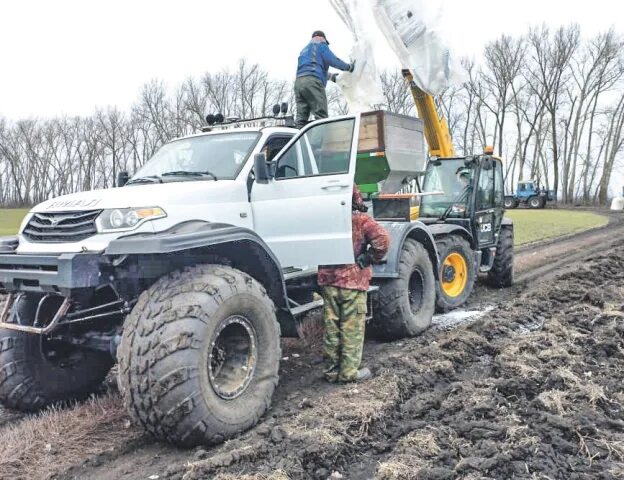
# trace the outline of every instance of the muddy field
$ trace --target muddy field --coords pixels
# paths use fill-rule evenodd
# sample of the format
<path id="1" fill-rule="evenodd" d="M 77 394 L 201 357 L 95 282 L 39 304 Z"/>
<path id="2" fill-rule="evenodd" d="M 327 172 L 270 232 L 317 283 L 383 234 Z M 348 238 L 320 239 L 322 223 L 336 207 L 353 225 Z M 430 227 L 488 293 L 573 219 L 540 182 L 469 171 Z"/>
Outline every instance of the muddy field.
<path id="1" fill-rule="evenodd" d="M 551 479 L 624 478 L 624 236 L 620 230 L 611 230 L 601 243 L 587 235 L 574 241 L 578 248 L 552 246 L 553 259 L 561 247 L 577 261 L 557 267 L 542 248 L 538 262 L 530 249 L 517 256 L 521 282 L 511 290 L 489 292 L 480 287 L 470 308 L 489 308 L 485 314 L 456 321 L 438 317 L 435 327 L 419 338 L 390 343 L 367 342 L 365 362 L 376 373 L 375 378 L 360 385 L 330 386 L 321 380 L 321 366 L 314 362 L 319 350 L 312 334 L 309 342 L 285 340 L 280 382 L 272 408 L 256 428 L 221 446 L 184 451 L 153 442 L 128 422 L 112 384 L 107 395 L 77 408 L 48 413 L 44 418 L 19 419 L 5 412 L 0 417 L 0 478 L 179 479 L 265 479 L 310 478 L 449 479 L 514 478 Z M 548 262 L 556 266 L 542 274 L 540 283 L 534 274 Z"/>

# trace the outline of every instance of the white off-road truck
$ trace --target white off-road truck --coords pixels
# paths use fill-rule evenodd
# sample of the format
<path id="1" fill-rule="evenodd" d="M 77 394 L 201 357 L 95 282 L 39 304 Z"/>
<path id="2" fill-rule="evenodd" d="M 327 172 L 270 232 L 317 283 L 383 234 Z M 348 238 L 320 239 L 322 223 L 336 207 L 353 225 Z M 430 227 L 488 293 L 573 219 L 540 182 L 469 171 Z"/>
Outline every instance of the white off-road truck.
<path id="1" fill-rule="evenodd" d="M 96 389 L 117 360 L 120 390 L 133 417 L 157 438 L 183 446 L 219 442 L 254 425 L 269 406 L 279 377 L 280 335 L 297 336 L 297 319 L 323 302 L 314 299 L 317 266 L 354 262 L 351 229 L 351 198 L 360 143 L 378 134 L 385 143 L 382 152 L 389 161 L 389 175 L 410 170 L 391 168 L 415 160 L 414 171 L 424 168 L 423 152 L 393 151 L 391 126 L 364 127 L 359 114 L 313 122 L 301 131 L 265 122 L 235 122 L 165 144 L 122 188 L 82 192 L 53 199 L 35 206 L 24 219 L 17 237 L 0 238 L 0 293 L 5 294 L 0 316 L 0 401 L 7 407 L 30 412 L 57 402 L 83 397 Z M 369 330 L 386 339 L 415 335 L 429 326 L 433 314 L 438 267 L 435 243 L 425 224 L 410 221 L 395 219 L 382 222 L 393 239 L 386 263 L 375 267 Z"/>

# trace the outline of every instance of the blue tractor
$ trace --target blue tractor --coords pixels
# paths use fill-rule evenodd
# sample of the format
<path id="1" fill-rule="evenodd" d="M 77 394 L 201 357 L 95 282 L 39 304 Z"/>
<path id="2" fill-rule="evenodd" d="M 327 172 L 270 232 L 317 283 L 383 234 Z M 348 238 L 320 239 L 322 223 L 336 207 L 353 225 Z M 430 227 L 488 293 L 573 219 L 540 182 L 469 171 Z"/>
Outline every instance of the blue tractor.
<path id="1" fill-rule="evenodd" d="M 534 209 L 544 208 L 545 204 L 549 201 L 555 201 L 555 194 L 554 190 L 541 189 L 538 181 L 532 180 L 522 180 L 518 182 L 516 193 L 514 194 L 505 196 L 504 204 L 506 209 L 510 209 L 515 208 L 522 204 Z"/>

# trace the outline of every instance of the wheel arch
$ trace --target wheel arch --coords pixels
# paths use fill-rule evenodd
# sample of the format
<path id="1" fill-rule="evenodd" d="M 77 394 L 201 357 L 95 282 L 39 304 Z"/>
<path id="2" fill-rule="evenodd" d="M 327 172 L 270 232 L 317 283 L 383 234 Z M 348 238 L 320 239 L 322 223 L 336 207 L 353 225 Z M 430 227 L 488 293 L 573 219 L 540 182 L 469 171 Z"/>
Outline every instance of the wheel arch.
<path id="1" fill-rule="evenodd" d="M 278 309 L 286 309 L 288 305 L 287 300 L 285 282 L 278 260 L 265 242 L 254 232 L 245 228 L 223 223 L 212 223 L 198 220 L 184 222 L 174 226 L 167 230 L 151 234 L 139 234 L 122 237 L 111 242 L 104 253 L 110 258 L 123 260 L 130 256 L 139 258 L 139 266 L 150 268 L 159 276 L 184 267 L 204 263 L 208 260 L 214 263 L 221 261 L 250 275 L 262 284 Z M 162 255 L 166 256 L 167 262 L 163 262 Z"/>
<path id="2" fill-rule="evenodd" d="M 462 226 L 454 224 L 445 223 L 443 224 L 432 224 L 428 226 L 431 233 L 436 240 L 442 237 L 447 237 L 452 235 L 456 235 L 460 236 L 469 242 L 472 249 L 473 245 L 473 236 L 467 229 Z"/>
<path id="3" fill-rule="evenodd" d="M 427 251 L 433 266 L 435 279 L 439 280 L 439 262 L 435 240 L 427 225 L 419 221 L 411 222 L 382 222 L 378 222 L 386 229 L 390 237 L 390 247 L 384 264 L 373 266 L 373 278 L 394 278 L 398 277 L 400 257 L 403 245 L 408 238 L 413 239 L 423 245 Z"/>
<path id="4" fill-rule="evenodd" d="M 513 220 L 512 218 L 503 216 L 501 223 L 501 227 L 509 228 L 513 230 L 514 227 Z"/>

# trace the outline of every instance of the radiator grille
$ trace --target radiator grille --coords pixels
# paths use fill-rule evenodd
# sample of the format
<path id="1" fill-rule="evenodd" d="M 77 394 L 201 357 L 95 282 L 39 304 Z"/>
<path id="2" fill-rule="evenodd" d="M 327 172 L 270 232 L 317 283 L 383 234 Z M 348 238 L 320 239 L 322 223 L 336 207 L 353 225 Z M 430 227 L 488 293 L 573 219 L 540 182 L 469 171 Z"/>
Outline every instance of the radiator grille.
<path id="1" fill-rule="evenodd" d="M 28 223 L 23 232 L 23 235 L 32 242 L 58 242 L 70 243 L 80 241 L 95 235 L 97 232 L 95 220 L 102 210 L 90 211 L 53 213 L 35 213 Z"/>

